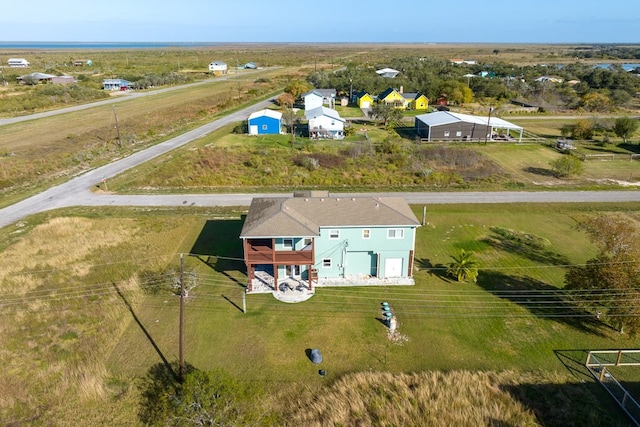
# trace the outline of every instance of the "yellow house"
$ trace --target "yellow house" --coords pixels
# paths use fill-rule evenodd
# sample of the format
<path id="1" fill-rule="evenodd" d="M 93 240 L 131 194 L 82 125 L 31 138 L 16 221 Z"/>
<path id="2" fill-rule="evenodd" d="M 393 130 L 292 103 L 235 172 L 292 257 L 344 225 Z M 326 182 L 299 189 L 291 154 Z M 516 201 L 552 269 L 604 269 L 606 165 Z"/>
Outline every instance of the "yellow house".
<path id="1" fill-rule="evenodd" d="M 378 96 L 378 102 L 384 103 L 398 109 L 403 109 L 403 110 L 407 108 L 407 101 L 400 91 L 393 88 L 388 88 Z"/>
<path id="2" fill-rule="evenodd" d="M 428 98 L 421 93 L 417 92 L 418 93 L 407 93 L 403 95 L 407 101 L 408 108 L 414 110 L 427 110 L 429 102 Z"/>
<path id="3" fill-rule="evenodd" d="M 365 91 L 361 91 L 354 94 L 356 104 L 357 104 L 359 108 L 369 108 L 372 106 L 373 102 L 373 97 Z"/>

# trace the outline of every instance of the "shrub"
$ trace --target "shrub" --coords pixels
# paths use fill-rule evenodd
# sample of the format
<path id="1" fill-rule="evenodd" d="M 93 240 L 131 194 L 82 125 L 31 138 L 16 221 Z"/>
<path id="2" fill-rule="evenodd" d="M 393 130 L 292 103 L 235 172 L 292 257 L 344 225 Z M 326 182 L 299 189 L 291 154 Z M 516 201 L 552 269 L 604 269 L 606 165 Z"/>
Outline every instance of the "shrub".
<path id="1" fill-rule="evenodd" d="M 554 174 L 558 178 L 562 178 L 579 175 L 583 172 L 584 166 L 581 160 L 573 156 L 569 155 L 564 155 L 564 156 L 549 163 Z"/>

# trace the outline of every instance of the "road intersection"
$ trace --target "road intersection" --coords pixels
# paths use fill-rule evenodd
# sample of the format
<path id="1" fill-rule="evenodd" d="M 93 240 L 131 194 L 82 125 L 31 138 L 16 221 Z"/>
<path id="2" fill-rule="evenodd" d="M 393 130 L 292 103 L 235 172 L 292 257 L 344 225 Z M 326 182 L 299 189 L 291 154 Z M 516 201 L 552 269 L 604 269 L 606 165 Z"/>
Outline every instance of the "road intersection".
<path id="1" fill-rule="evenodd" d="M 248 206 L 253 197 L 282 195 L 286 194 L 257 194 L 243 193 L 235 194 L 121 195 L 109 193 L 92 192 L 91 189 L 104 179 L 108 179 L 170 151 L 202 137 L 228 124 L 245 120 L 250 113 L 264 108 L 272 103 L 274 99 L 269 99 L 240 110 L 176 137 L 75 177 L 70 180 L 0 210 L 0 227 L 4 227 L 37 213 L 59 208 L 78 206 Z M 482 203 L 507 203 L 584 202 L 591 203 L 640 201 L 640 190 L 626 191 L 563 191 L 515 192 L 511 191 L 499 192 L 395 192 L 367 193 L 379 196 L 391 195 L 403 197 L 411 204 Z M 353 197 L 356 193 L 335 193 L 335 197 Z"/>

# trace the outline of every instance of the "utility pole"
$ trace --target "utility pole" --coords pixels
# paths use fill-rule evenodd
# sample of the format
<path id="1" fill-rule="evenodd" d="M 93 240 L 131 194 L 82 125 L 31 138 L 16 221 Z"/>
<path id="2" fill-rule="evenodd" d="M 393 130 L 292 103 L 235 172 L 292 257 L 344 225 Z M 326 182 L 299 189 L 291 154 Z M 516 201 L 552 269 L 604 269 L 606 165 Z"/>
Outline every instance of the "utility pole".
<path id="1" fill-rule="evenodd" d="M 492 132 L 492 128 L 490 124 L 491 116 L 491 114 L 493 110 L 493 106 L 490 106 L 489 111 L 487 127 L 488 127 L 488 132 L 486 135 L 485 140 L 485 144 L 486 144 L 489 138 L 489 136 Z"/>
<path id="2" fill-rule="evenodd" d="M 350 105 L 353 101 L 353 79 L 351 78 L 349 79 L 350 83 L 350 90 L 349 103 Z"/>
<path id="3" fill-rule="evenodd" d="M 121 148 L 122 146 L 120 135 L 118 120 L 115 106 L 112 106 L 114 114 L 115 124 L 115 126 L 117 134 L 116 139 L 118 147 Z"/>
<path id="4" fill-rule="evenodd" d="M 184 326 L 184 255 L 182 252 L 180 255 L 180 299 L 179 322 L 179 367 L 178 378 L 181 383 L 184 381 L 184 353 L 183 349 L 184 345 L 184 336 L 183 332 Z"/>
<path id="5" fill-rule="evenodd" d="M 0 68 L 0 70 L 2 74 L 2 82 L 3 86 L 7 86 L 7 83 L 5 79 L 4 70 L 4 65 L 1 65 Z"/>

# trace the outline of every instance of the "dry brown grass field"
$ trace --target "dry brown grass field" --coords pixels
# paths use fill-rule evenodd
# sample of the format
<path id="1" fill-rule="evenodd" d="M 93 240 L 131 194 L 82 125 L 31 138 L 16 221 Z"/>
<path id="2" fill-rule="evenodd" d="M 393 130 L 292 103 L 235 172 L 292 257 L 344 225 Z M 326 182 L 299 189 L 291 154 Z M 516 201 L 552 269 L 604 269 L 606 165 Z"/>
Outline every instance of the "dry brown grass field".
<path id="1" fill-rule="evenodd" d="M 81 111 L 3 126 L 0 135 L 0 152 L 4 153 L 0 160 L 0 192 L 3 205 L 29 191 L 46 186 L 73 175 L 163 140 L 176 132 L 182 132 L 204 123 L 221 112 L 265 96 L 281 88 L 287 74 L 269 70 L 239 79 L 217 82 L 151 96 L 128 100 L 111 105 L 100 106 Z M 121 146 L 116 143 L 119 130 Z"/>
<path id="2" fill-rule="evenodd" d="M 556 373 L 503 371 L 499 372 L 440 371 L 405 374 L 396 374 L 376 372 L 361 372 L 347 375 L 321 389 L 306 389 L 283 409 L 288 412 L 286 425 L 315 427 L 330 426 L 407 426 L 442 427 L 572 425 L 596 425 L 608 417 L 599 411 L 597 400 L 591 395 L 580 392 L 584 385 L 567 383 L 568 377 Z M 585 409 L 579 422 L 575 414 L 561 413 L 550 401 L 579 398 Z M 551 411 L 555 414 L 551 423 L 539 422 L 543 414 L 550 415 Z M 609 419 L 613 426 L 616 421 Z"/>

